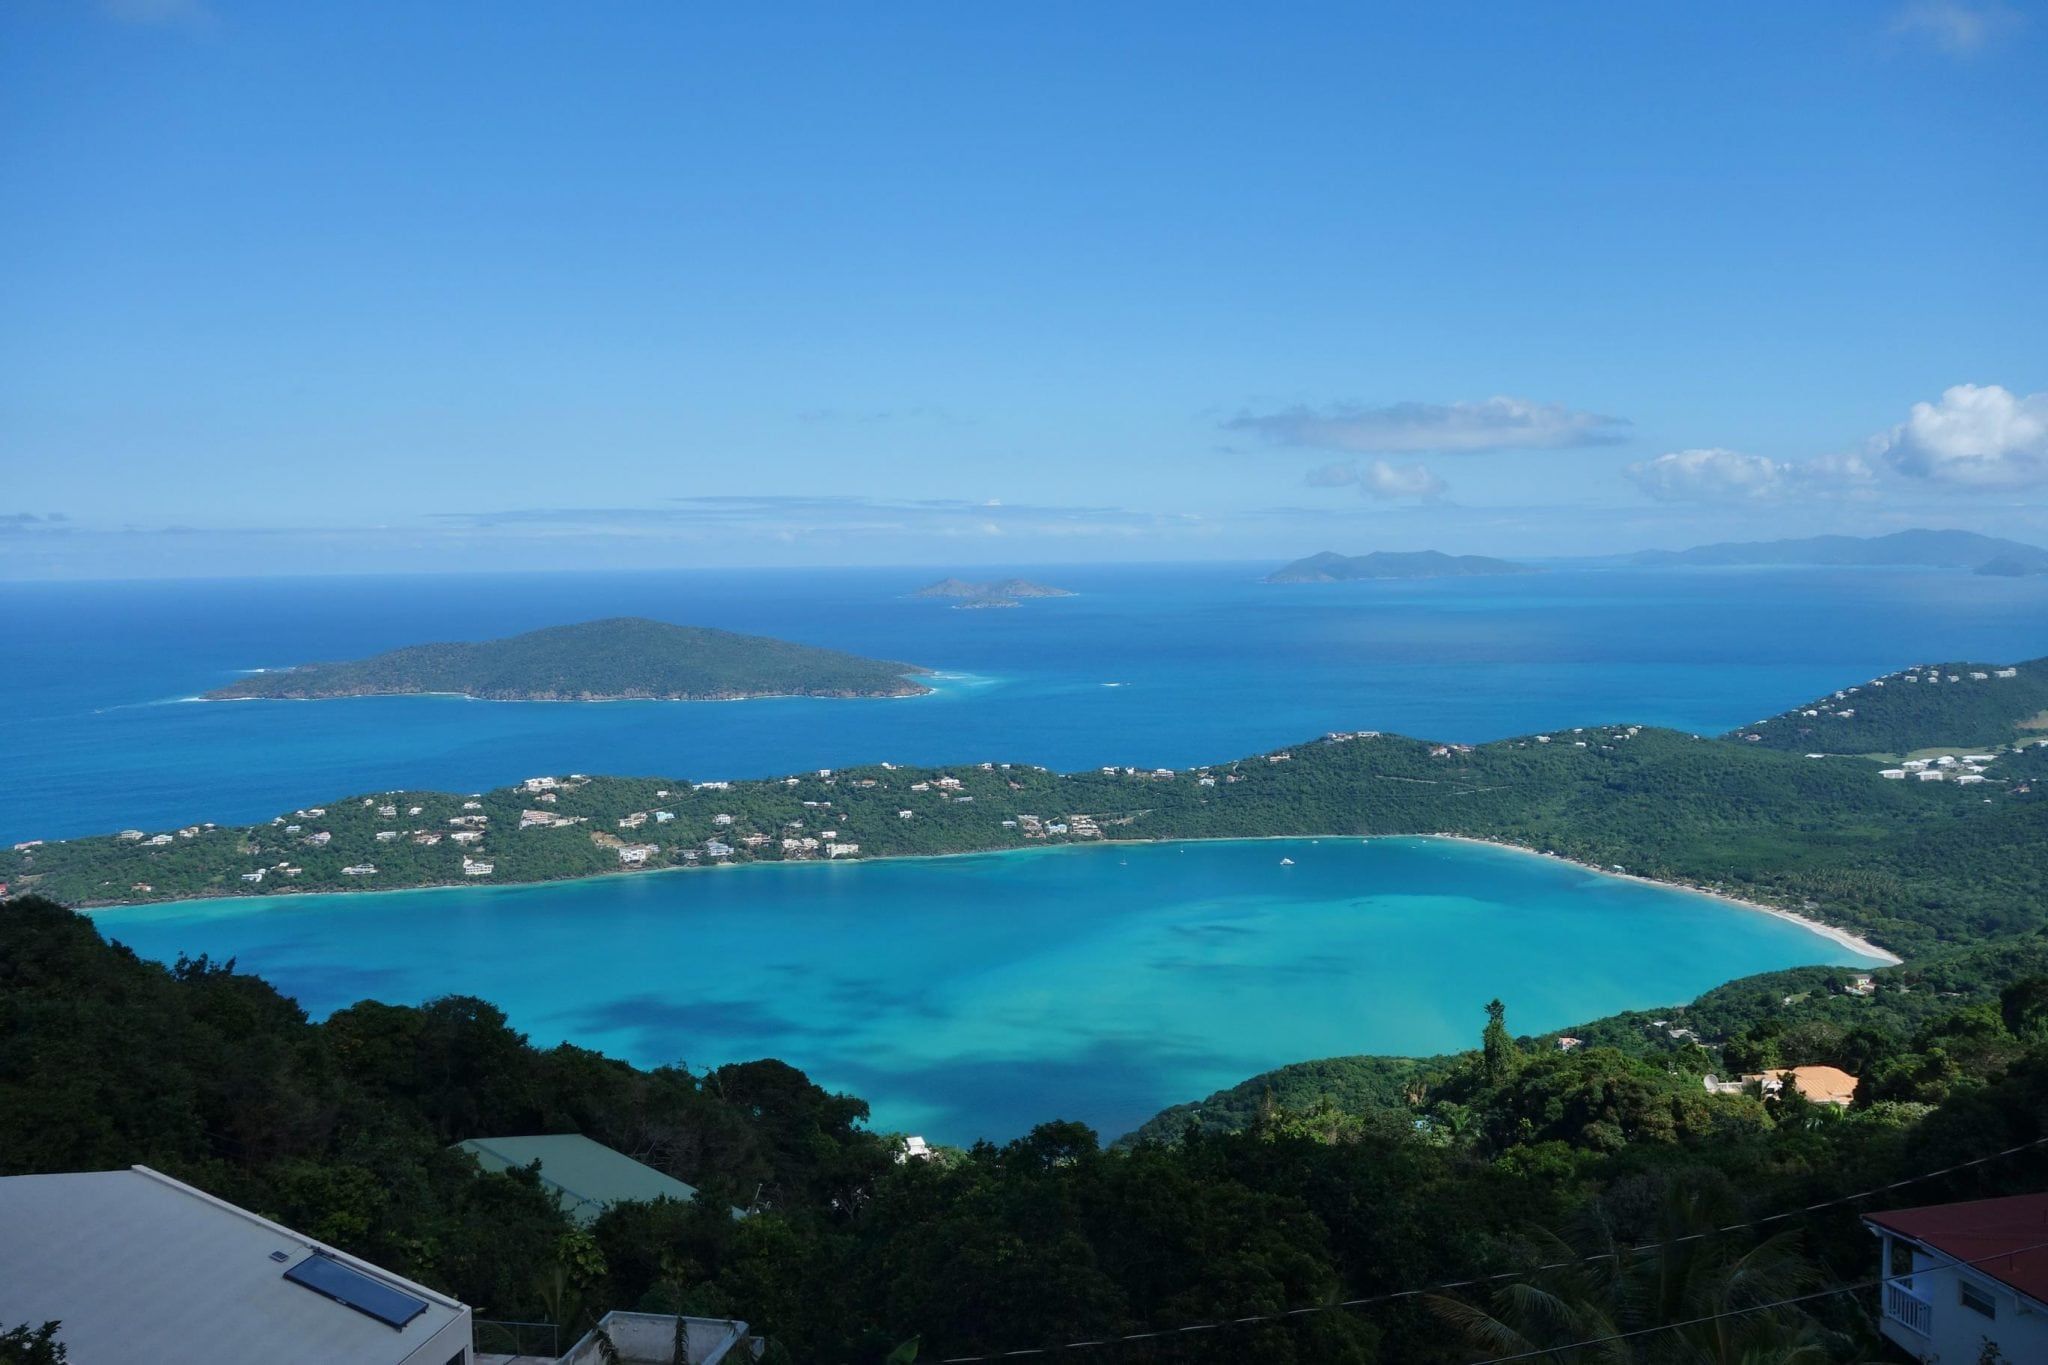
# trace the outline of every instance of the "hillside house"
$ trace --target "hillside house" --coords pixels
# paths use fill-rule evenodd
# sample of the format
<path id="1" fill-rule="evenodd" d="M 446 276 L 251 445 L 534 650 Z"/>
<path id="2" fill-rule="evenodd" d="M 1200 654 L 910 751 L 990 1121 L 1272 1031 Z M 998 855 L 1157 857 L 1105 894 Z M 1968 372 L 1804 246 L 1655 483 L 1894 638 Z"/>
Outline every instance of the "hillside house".
<path id="1" fill-rule="evenodd" d="M 473 1138 L 454 1145 L 456 1149 L 472 1155 L 483 1172 L 502 1172 L 539 1163 L 538 1178 L 567 1215 L 583 1227 L 594 1223 L 602 1213 L 619 1203 L 670 1199 L 689 1203 L 697 1198 L 696 1188 L 580 1134 Z"/>
<path id="2" fill-rule="evenodd" d="M 473 1360 L 471 1311 L 463 1304 L 141 1165 L 124 1170 L 0 1177 L 0 1318 L 10 1323 L 60 1321 L 58 1336 L 74 1362 L 146 1360 L 156 1365 L 273 1361 L 315 1361 L 343 1365 L 469 1365 Z"/>
<path id="3" fill-rule="evenodd" d="M 1916 1361 L 1957 1362 L 2001 1358 L 2016 1362 L 2048 1360 L 2048 1231 L 2048 1194 L 2030 1194 L 1872 1213 L 1862 1220 L 1880 1241 L 1880 1328 L 1886 1338 Z M 1983 1353 L 1987 1340 L 1996 1346 L 1998 1358 Z"/>

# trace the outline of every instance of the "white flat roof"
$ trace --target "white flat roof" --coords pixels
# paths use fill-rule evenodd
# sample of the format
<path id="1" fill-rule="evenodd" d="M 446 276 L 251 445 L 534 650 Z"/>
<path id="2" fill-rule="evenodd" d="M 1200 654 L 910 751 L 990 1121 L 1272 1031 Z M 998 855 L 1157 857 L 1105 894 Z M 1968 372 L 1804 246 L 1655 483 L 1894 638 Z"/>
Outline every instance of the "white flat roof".
<path id="1" fill-rule="evenodd" d="M 468 1311 L 461 1303 L 323 1245 L 139 1165 L 128 1170 L 0 1177 L 0 1323 L 62 1321 L 58 1335 L 75 1363 L 145 1359 L 159 1365 L 296 1362 L 300 1365 L 400 1365 Z M 425 1309 L 398 1328 L 285 1278 L 285 1273 L 319 1252 L 383 1286 L 422 1301 Z M 449 1354 L 445 1340 L 431 1361 L 422 1356 L 414 1365 L 443 1365 Z"/>

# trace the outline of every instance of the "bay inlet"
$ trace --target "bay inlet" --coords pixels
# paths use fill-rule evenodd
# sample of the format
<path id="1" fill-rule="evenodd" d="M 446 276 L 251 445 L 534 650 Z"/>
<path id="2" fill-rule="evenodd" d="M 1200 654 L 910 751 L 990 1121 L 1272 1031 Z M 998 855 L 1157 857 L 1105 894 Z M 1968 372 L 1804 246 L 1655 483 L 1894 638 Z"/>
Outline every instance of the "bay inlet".
<path id="1" fill-rule="evenodd" d="M 1439 840 L 1326 838 L 1066 847 L 932 859 L 752 867 L 538 885 L 188 902 L 102 911 L 93 916 L 106 935 L 160 961 L 203 952 L 269 978 L 318 1018 L 363 998 L 410 1004 L 452 993 L 491 999 L 540 1045 L 568 1041 L 648 1066 L 779 1058 L 872 1102 L 874 1125 L 950 1142 L 1009 1138 L 1052 1118 L 1080 1119 L 1113 1138 L 1157 1112 L 1286 1062 L 1351 1053 L 1422 1054 L 1473 1046 L 1490 997 L 1505 999 L 1517 1032 L 1542 1032 L 1626 1009 L 1678 1004 L 1730 978 L 1802 964 L 1875 965 L 1875 960 L 1802 925 L 1700 896 L 1503 849 Z"/>

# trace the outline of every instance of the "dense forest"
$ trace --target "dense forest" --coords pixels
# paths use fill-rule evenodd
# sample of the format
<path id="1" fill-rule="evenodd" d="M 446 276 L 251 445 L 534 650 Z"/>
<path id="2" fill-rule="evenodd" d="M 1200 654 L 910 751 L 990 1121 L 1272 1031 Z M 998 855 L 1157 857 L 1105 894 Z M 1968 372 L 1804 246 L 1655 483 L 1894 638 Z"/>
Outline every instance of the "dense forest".
<path id="1" fill-rule="evenodd" d="M 208 700 L 315 699 L 391 694 L 455 694 L 493 700 L 722 700 L 769 696 L 888 697 L 916 695 L 930 690 L 908 677 L 922 669 L 771 638 L 635 618 L 614 618 L 538 630 L 496 641 L 417 644 L 356 661 L 316 663 L 254 673 L 206 694 Z"/>
<path id="2" fill-rule="evenodd" d="M 413 1008 L 364 1002 L 317 1024 L 261 980 L 205 959 L 162 967 L 102 941 L 88 919 L 36 897 L 0 904 L 0 1173 L 106 1168 L 141 1161 L 465 1299 L 484 1318 L 558 1322 L 571 1332 L 615 1306 L 737 1315 L 755 1325 L 776 1361 L 871 1362 L 916 1343 L 920 1359 L 942 1359 L 1156 1331 L 1166 1335 L 1093 1349 L 1090 1358 L 1131 1361 L 1468 1362 L 1616 1332 L 1648 1333 L 1603 1348 L 1603 1360 L 1752 1362 L 1865 1359 L 1874 1349 L 1866 1307 L 1849 1291 L 1781 1308 L 1778 1298 L 1868 1280 L 1875 1254 L 1856 1217 L 1874 1209 L 2036 1187 L 2048 1176 L 2048 983 L 2039 939 L 1930 970 L 1891 969 L 1876 996 L 1853 1000 L 1818 975 L 1738 983 L 1692 1016 L 1718 1009 L 1736 1033 L 1716 1046 L 1646 1047 L 1514 1038 L 1505 1006 L 1473 1001 L 1474 1051 L 1362 1073 L 1345 1096 L 1269 1088 L 1232 1131 L 1181 1128 L 1106 1150 L 1086 1127 L 1052 1120 L 1015 1142 L 915 1161 L 863 1126 L 864 1104 L 823 1092 L 781 1062 L 643 1072 L 576 1047 L 533 1048 L 485 1001 L 450 997 Z M 579 1231 L 525 1171 L 484 1175 L 449 1145 L 472 1135 L 580 1130 L 700 1187 L 698 1202 L 619 1206 Z M 1705 1093 L 1699 1073 L 1728 1064 L 1790 1065 L 1827 1058 L 1864 1078 L 1852 1109 Z M 1788 983 L 1830 1007 L 1780 1013 Z M 1963 1162 L 1978 1164 L 1866 1198 L 1863 1192 Z M 1676 1325 L 1707 1312 L 1733 1312 L 1711 1330 Z"/>

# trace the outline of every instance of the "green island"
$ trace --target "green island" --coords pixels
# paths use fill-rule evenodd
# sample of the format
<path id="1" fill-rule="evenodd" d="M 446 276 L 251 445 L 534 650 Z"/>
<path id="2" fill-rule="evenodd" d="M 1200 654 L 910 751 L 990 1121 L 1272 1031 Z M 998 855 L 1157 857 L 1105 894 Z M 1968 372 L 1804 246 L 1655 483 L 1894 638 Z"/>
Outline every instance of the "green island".
<path id="1" fill-rule="evenodd" d="M 1396 552 L 1380 551 L 1350 557 L 1327 550 L 1293 562 L 1269 574 L 1264 581 L 1270 583 L 1299 583 L 1355 581 L 1361 580 L 1491 576 L 1539 572 L 1534 567 L 1479 555 L 1450 555 L 1437 551 Z"/>
<path id="2" fill-rule="evenodd" d="M 1911 778 L 1884 778 L 1886 758 L 1822 756 L 1796 743 L 1609 725 L 1459 747 L 1357 731 L 1200 770 L 1054 774 L 1022 766 L 881 767 L 728 784 L 554 776 L 478 797 L 373 793 L 255 825 L 32 844 L 5 855 L 15 898 L 0 905 L 0 1173 L 149 1165 L 476 1305 L 479 1317 L 583 1325 L 610 1307 L 742 1316 L 767 1338 L 771 1362 L 942 1360 L 1159 1331 L 1084 1359 L 1454 1364 L 1517 1355 L 1579 1361 L 1567 1343 L 1638 1332 L 1606 1360 L 1762 1363 L 1873 1359 L 1871 1211 L 2033 1188 L 2048 1180 L 2048 751 L 2034 731 L 2044 659 L 2011 666 L 1941 664 L 1941 684 L 1899 682 L 1826 699 L 1852 728 L 1875 690 L 1887 699 L 1844 752 L 1932 754 Z M 1510 1002 L 1472 1000 L 1473 1050 L 1439 1058 L 1337 1057 L 1290 1066 L 1163 1114 L 1114 1144 L 1056 1115 L 1018 1141 L 912 1158 L 855 1097 L 829 1094 L 780 1061 L 642 1070 L 571 1045 L 536 1049 L 487 1001 L 453 996 L 414 1007 L 363 1001 L 320 1022 L 232 961 L 143 962 L 62 903 L 364 886 L 345 861 L 374 858 L 378 885 L 459 879 L 461 858 L 515 881 L 619 869 L 633 840 L 645 865 L 765 858 L 935 853 L 1057 840 L 1434 831 L 1495 839 L 1778 905 L 1878 939 L 1907 960 L 1879 970 L 1800 968 L 1731 982 L 1686 1005 L 1614 1016 L 1537 1037 L 1514 1035 Z M 453 1144 L 486 1134 L 582 1132 L 696 1187 L 695 1201 L 618 1205 L 582 1227 L 523 1169 L 484 1173 Z M 1850 1087 L 1829 1102 L 1767 1079 L 1794 1068 L 1833 1068 Z M 278 854 L 300 873 L 240 881 Z M 1814 703 L 1765 724 L 1811 723 Z"/>
<path id="3" fill-rule="evenodd" d="M 962 580 L 956 577 L 947 577 L 920 588 L 911 595 L 918 598 L 952 598 L 956 609 L 1004 608 L 1017 606 L 1026 599 L 1069 597 L 1076 595 L 1072 591 L 1019 578 L 986 582 Z"/>
<path id="4" fill-rule="evenodd" d="M 450 694 L 489 700 L 552 701 L 662 700 L 733 700 L 780 696 L 856 698 L 915 696 L 932 690 L 914 680 L 921 668 L 771 638 L 628 617 L 547 628 L 493 641 L 436 643 L 405 647 L 355 661 L 309 664 L 254 673 L 204 694 L 207 700 L 291 699 L 300 700 L 389 695 Z"/>

